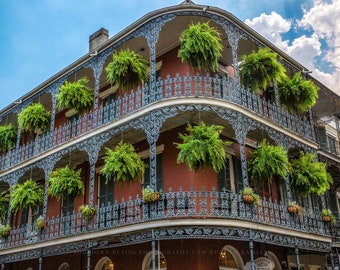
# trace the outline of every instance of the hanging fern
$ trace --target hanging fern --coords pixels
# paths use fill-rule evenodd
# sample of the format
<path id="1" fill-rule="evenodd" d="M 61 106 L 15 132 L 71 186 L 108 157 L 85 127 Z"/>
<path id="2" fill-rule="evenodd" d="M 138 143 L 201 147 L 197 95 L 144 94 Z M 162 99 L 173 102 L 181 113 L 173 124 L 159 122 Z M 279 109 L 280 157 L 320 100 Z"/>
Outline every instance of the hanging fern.
<path id="1" fill-rule="evenodd" d="M 276 53 L 272 52 L 269 48 L 264 47 L 255 52 L 253 50 L 251 54 L 242 56 L 243 62 L 239 65 L 240 73 L 240 80 L 242 85 L 247 89 L 251 89 L 256 93 L 260 90 L 266 91 L 268 87 L 273 87 L 273 80 L 280 82 L 286 77 L 286 71 L 284 67 L 278 62 Z"/>
<path id="2" fill-rule="evenodd" d="M 34 132 L 35 133 L 43 132 L 49 130 L 50 126 L 51 116 L 50 112 L 46 111 L 43 105 L 39 103 L 34 103 L 29 106 L 21 111 L 18 115 L 18 124 L 22 131 Z"/>
<path id="3" fill-rule="evenodd" d="M 223 48 L 221 41 L 220 34 L 216 28 L 210 27 L 209 22 L 203 23 L 198 22 L 197 24 L 193 24 L 189 25 L 188 29 L 183 31 L 180 37 L 180 48 L 178 52 L 178 57 L 180 57 L 183 62 L 188 64 L 197 69 L 202 70 L 202 69 L 209 70 L 213 72 L 216 72 L 218 68 L 218 59 L 222 56 L 222 52 Z"/>
<path id="4" fill-rule="evenodd" d="M 4 191 L 0 193 L 0 224 L 3 223 L 5 223 L 7 216 L 9 204 L 9 193 L 8 191 Z"/>
<path id="5" fill-rule="evenodd" d="M 279 176 L 284 180 L 289 169 L 289 162 L 286 150 L 281 146 L 271 145 L 267 143 L 266 139 L 264 139 L 259 146 L 255 149 L 251 151 L 251 156 L 248 162 L 248 168 L 251 178 L 253 182 L 256 186 L 261 185 L 264 179 L 272 180 L 274 176 Z"/>
<path id="6" fill-rule="evenodd" d="M 49 183 L 49 187 L 48 191 L 50 195 L 58 200 L 62 198 L 63 196 L 68 197 L 74 198 L 84 194 L 85 188 L 82 180 L 80 175 L 81 173 L 81 168 L 77 171 L 73 170 L 67 165 L 64 167 L 62 167 L 55 170 L 50 174 Z"/>
<path id="7" fill-rule="evenodd" d="M 314 84 L 311 80 L 306 80 L 301 76 L 301 72 L 299 72 L 294 74 L 293 78 L 286 77 L 279 86 L 279 98 L 280 102 L 288 111 L 295 112 L 305 112 L 315 105 L 318 97 L 318 90 L 319 90 L 318 86 Z"/>
<path id="8" fill-rule="evenodd" d="M 17 137 L 17 132 L 14 126 L 11 123 L 5 126 L 0 126 L 0 150 L 2 151 L 6 151 L 15 145 L 15 144 Z"/>
<path id="9" fill-rule="evenodd" d="M 104 159 L 105 164 L 101 171 L 107 180 L 113 179 L 113 181 L 118 182 L 121 186 L 126 180 L 129 184 L 142 177 L 144 173 L 146 165 L 135 151 L 133 145 L 127 143 L 123 143 L 121 140 L 114 149 L 106 148 L 106 155 Z"/>
<path id="10" fill-rule="evenodd" d="M 35 180 L 30 179 L 23 183 L 24 184 L 19 184 L 19 183 L 14 186 L 11 187 L 10 202 L 10 209 L 15 212 L 16 212 L 20 209 L 24 209 L 33 208 L 43 204 L 44 200 L 44 191 L 43 186 L 34 181 Z"/>
<path id="11" fill-rule="evenodd" d="M 57 96 L 58 101 L 57 106 L 58 109 L 74 109 L 80 114 L 84 113 L 88 109 L 92 107 L 94 103 L 94 90 L 87 86 L 87 83 L 90 81 L 85 77 L 84 77 L 75 82 L 70 82 L 66 81 L 60 88 L 59 94 Z"/>
<path id="12" fill-rule="evenodd" d="M 292 169 L 290 175 L 291 186 L 294 193 L 301 195 L 304 195 L 312 193 L 323 194 L 328 190 L 333 182 L 331 175 L 327 172 L 325 163 L 315 161 L 316 156 L 314 153 L 304 154 L 301 150 L 299 159 L 292 159 L 291 162 Z"/>
<path id="13" fill-rule="evenodd" d="M 216 172 L 220 171 L 225 165 L 226 156 L 225 147 L 231 143 L 229 142 L 223 142 L 220 136 L 223 129 L 223 126 L 213 125 L 207 126 L 203 121 L 199 125 L 193 126 L 188 122 L 187 129 L 188 134 L 179 134 L 179 138 L 183 140 L 183 143 L 174 143 L 180 151 L 177 158 L 177 162 L 181 163 L 185 162 L 188 166 L 190 170 L 198 171 L 203 169 L 207 166 L 211 166 Z"/>
<path id="14" fill-rule="evenodd" d="M 116 85 L 123 90 L 127 90 L 132 88 L 140 82 L 144 83 L 148 81 L 148 75 L 147 71 L 149 67 L 148 63 L 141 55 L 134 52 L 127 48 L 126 50 L 122 50 L 118 53 L 114 53 L 112 61 L 108 64 L 106 68 L 107 76 L 107 80 L 111 85 Z"/>

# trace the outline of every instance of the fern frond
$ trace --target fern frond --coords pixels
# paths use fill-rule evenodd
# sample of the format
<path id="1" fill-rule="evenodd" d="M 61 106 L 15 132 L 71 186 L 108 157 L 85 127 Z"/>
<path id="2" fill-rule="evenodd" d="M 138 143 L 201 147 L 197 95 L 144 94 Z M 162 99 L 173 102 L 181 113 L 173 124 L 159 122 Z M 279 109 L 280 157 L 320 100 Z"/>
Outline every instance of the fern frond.
<path id="1" fill-rule="evenodd" d="M 221 170 L 225 165 L 226 156 L 225 147 L 231 143 L 229 142 L 225 142 L 219 137 L 223 129 L 223 126 L 213 125 L 207 126 L 203 121 L 199 125 L 193 126 L 188 122 L 187 129 L 188 134 L 179 134 L 179 138 L 184 141 L 181 143 L 175 143 L 176 147 L 180 150 L 177 158 L 177 162 L 181 163 L 185 162 L 188 166 L 190 170 L 194 170 L 197 171 L 201 170 L 206 166 L 210 166 L 217 172 Z"/>
<path id="2" fill-rule="evenodd" d="M 14 186 L 11 187 L 12 193 L 11 191 L 10 198 L 11 198 L 10 203 L 10 209 L 14 211 L 15 212 L 21 208 L 22 209 L 32 208 L 43 204 L 44 200 L 44 191 L 43 186 L 42 186 L 33 180 L 31 179 L 23 183 L 24 184 L 19 184 L 19 183 Z"/>
<path id="3" fill-rule="evenodd" d="M 0 149 L 1 151 L 5 151 L 14 146 L 17 138 L 17 130 L 11 123 L 5 126 L 0 126 Z"/>
<path id="4" fill-rule="evenodd" d="M 183 62 L 188 64 L 197 69 L 202 70 L 202 69 L 209 70 L 215 72 L 218 68 L 218 59 L 222 56 L 222 52 L 223 48 L 221 41 L 220 34 L 216 28 L 210 27 L 209 22 L 203 23 L 198 22 L 197 24 L 191 24 L 187 29 L 183 31 L 180 37 L 180 48 L 178 52 L 178 57 L 180 57 Z"/>
<path id="5" fill-rule="evenodd" d="M 262 47 L 257 52 L 253 51 L 248 55 L 242 55 L 243 62 L 239 65 L 240 73 L 240 80 L 243 86 L 247 89 L 251 89 L 256 93 L 260 90 L 266 91 L 268 87 L 273 87 L 273 81 L 281 82 L 287 76 L 285 68 L 278 62 L 277 58 L 277 54 L 273 52 L 267 47 Z"/>
<path id="6" fill-rule="evenodd" d="M 112 179 L 113 181 L 117 182 L 121 185 L 126 181 L 129 183 L 133 182 L 142 177 L 144 173 L 146 165 L 135 151 L 133 145 L 127 143 L 123 143 L 121 140 L 114 149 L 106 148 L 106 154 L 104 158 L 105 164 L 101 171 L 101 172 L 105 177 L 107 181 Z"/>
<path id="7" fill-rule="evenodd" d="M 298 159 L 291 160 L 292 169 L 290 175 L 291 186 L 294 193 L 301 195 L 304 195 L 312 193 L 323 194 L 330 189 L 333 180 L 329 173 L 327 172 L 325 163 L 315 161 L 316 157 L 315 153 L 306 154 L 301 151 Z"/>
<path id="8" fill-rule="evenodd" d="M 84 113 L 88 109 L 92 107 L 94 103 L 94 90 L 86 85 L 90 81 L 85 77 L 84 77 L 75 82 L 70 82 L 66 81 L 60 88 L 60 90 L 57 96 L 57 109 L 74 109 L 80 114 Z"/>
<path id="9" fill-rule="evenodd" d="M 77 170 L 72 169 L 67 165 L 64 167 L 58 168 L 51 173 L 49 180 L 49 187 L 48 191 L 50 195 L 54 197 L 58 200 L 64 196 L 74 198 L 84 194 L 85 191 L 84 184 L 81 177 L 81 169 Z"/>
<path id="10" fill-rule="evenodd" d="M 140 82 L 147 82 L 149 77 L 147 71 L 149 66 L 148 62 L 141 56 L 128 48 L 126 50 L 122 50 L 118 53 L 113 53 L 112 60 L 106 67 L 107 76 L 107 80 L 111 85 L 116 85 L 123 90 L 127 90 L 132 88 Z"/>
<path id="11" fill-rule="evenodd" d="M 50 126 L 51 117 L 51 113 L 45 110 L 44 106 L 40 103 L 34 103 L 29 106 L 21 111 L 18 115 L 18 124 L 22 131 L 25 131 L 32 132 L 36 133 L 41 131 L 42 132 L 49 130 Z"/>

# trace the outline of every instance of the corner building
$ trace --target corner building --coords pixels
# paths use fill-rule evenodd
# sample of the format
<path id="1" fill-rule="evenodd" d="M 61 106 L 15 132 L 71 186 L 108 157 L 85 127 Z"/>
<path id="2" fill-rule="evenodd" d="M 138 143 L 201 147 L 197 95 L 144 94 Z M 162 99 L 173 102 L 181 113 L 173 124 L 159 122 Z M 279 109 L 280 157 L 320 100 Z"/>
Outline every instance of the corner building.
<path id="1" fill-rule="evenodd" d="M 89 52 L 0 112 L 0 125 L 11 123 L 18 128 L 17 115 L 32 103 L 41 103 L 51 114 L 50 130 L 38 136 L 29 136 L 18 129 L 18 138 L 14 147 L 0 155 L 0 181 L 2 190 L 32 178 L 44 187 L 44 205 L 29 210 L 9 211 L 8 222 L 11 226 L 10 235 L 0 240 L 0 264 L 2 270 L 54 269 L 63 270 L 72 269 L 117 270 L 140 269 L 185 270 L 241 269 L 282 270 L 321 270 L 338 268 L 340 243 L 338 224 L 330 225 L 322 221 L 321 208 L 330 208 L 337 218 L 339 213 L 340 184 L 339 119 L 340 97 L 307 73 L 302 74 L 320 87 L 317 104 L 303 116 L 290 113 L 283 109 L 277 99 L 268 100 L 240 86 L 239 64 L 242 56 L 262 47 L 268 47 L 278 54 L 282 63 L 291 74 L 304 70 L 302 65 L 277 48 L 227 11 L 211 6 L 198 5 L 189 0 L 179 4 L 151 12 L 109 39 L 107 29 L 101 29 L 91 35 Z M 261 203 L 255 207 L 242 201 L 242 187 L 250 185 L 247 167 L 248 154 L 265 138 L 273 144 L 282 146 L 287 150 L 298 149 L 317 154 L 318 159 L 328 164 L 327 169 L 333 178 L 333 187 L 323 195 L 311 194 L 303 198 L 295 198 L 306 209 L 302 215 L 292 216 L 287 210 L 287 204 L 292 195 L 288 177 L 285 182 L 265 181 L 260 191 Z M 185 133 L 187 123 L 197 124 L 201 122 L 224 126 L 222 139 L 233 143 L 226 148 L 227 156 L 225 168 L 219 173 L 208 167 L 198 172 L 191 171 L 185 163 L 177 164 L 179 133 Z M 180 35 L 191 22 L 208 22 L 220 32 L 224 50 L 219 61 L 219 70 L 214 73 L 197 70 L 182 62 L 178 55 Z M 105 179 L 100 172 L 104 164 L 105 149 L 114 147 L 121 140 L 131 143 L 147 165 L 143 180 L 121 185 Z M 112 54 L 126 48 L 141 54 L 149 63 L 149 81 L 125 92 L 107 82 L 105 69 L 112 58 Z M 94 106 L 81 116 L 72 110 L 57 109 L 57 97 L 60 87 L 67 81 L 72 81 L 85 76 L 89 79 L 88 85 L 94 90 Z M 53 169 L 69 165 L 81 170 L 81 176 L 86 191 L 80 197 L 56 199 L 48 195 L 48 179 Z M 161 192 L 159 201 L 148 203 L 142 200 L 141 190 L 149 185 Z M 97 213 L 90 221 L 85 220 L 78 209 L 83 204 L 94 206 Z M 33 224 L 39 215 L 46 217 L 47 225 L 43 231 L 34 231 Z"/>

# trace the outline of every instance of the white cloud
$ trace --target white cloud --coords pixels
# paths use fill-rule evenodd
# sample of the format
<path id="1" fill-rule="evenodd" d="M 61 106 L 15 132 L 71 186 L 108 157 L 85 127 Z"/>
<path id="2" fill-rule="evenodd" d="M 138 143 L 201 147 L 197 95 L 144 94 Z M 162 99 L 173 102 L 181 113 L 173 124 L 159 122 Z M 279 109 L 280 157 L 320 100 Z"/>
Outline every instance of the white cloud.
<path id="1" fill-rule="evenodd" d="M 273 43 L 282 49 L 286 48 L 288 45 L 288 41 L 283 41 L 280 34 L 288 32 L 291 27 L 291 21 L 285 19 L 280 15 L 273 10 L 269 16 L 263 13 L 258 17 L 254 18 L 251 20 L 248 19 L 244 22 L 247 24 Z"/>
<path id="2" fill-rule="evenodd" d="M 299 23 L 299 26 L 313 30 L 314 34 L 317 38 L 325 41 L 328 47 L 326 52 L 325 52 L 323 60 L 330 63 L 334 67 L 334 71 L 330 74 L 325 73 L 319 70 L 316 70 L 317 78 L 328 86 L 334 91 L 340 94 L 340 24 L 340 0 L 334 0 L 330 2 L 318 0 L 314 2 L 314 6 L 308 11 L 305 10 L 303 17 Z"/>
<path id="3" fill-rule="evenodd" d="M 292 21 L 284 19 L 282 16 L 273 11 L 270 15 L 262 14 L 258 17 L 246 21 L 246 23 L 282 50 L 301 63 L 309 69 L 313 70 L 313 76 L 319 80 L 335 92 L 340 93 L 340 15 L 340 0 L 334 0 L 330 2 L 326 0 L 315 0 L 312 8 L 305 10 L 302 18 L 294 25 Z M 282 35 L 288 32 L 294 26 L 296 31 L 301 30 L 313 30 L 310 36 L 303 35 L 291 41 L 283 40 Z M 322 56 L 324 65 L 334 67 L 334 71 L 328 73 L 324 70 L 325 66 L 318 65 L 316 58 Z M 322 42 L 326 43 L 327 47 L 323 52 Z"/>

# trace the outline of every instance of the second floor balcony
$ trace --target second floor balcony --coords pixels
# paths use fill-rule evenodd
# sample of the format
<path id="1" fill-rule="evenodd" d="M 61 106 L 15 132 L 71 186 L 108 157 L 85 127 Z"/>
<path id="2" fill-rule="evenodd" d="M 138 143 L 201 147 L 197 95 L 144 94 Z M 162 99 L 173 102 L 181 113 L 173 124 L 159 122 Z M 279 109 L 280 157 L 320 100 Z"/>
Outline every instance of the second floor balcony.
<path id="1" fill-rule="evenodd" d="M 327 239 L 331 237 L 332 225 L 323 221 L 319 212 L 307 209 L 302 213 L 296 215 L 288 212 L 287 205 L 263 198 L 257 206 L 243 202 L 242 195 L 228 192 L 207 191 L 203 188 L 199 190 L 192 189 L 185 191 L 180 188 L 178 192 L 170 189 L 166 193 L 162 193 L 159 199 L 153 202 L 146 202 L 139 196 L 104 206 L 96 207 L 96 213 L 90 221 L 85 219 L 80 211 L 76 211 L 59 216 L 46 218 L 46 226 L 42 229 L 37 229 L 35 224 L 27 224 L 11 230 L 9 235 L 1 239 L 0 249 L 9 249 L 21 246 L 27 246 L 37 243 L 42 243 L 57 239 L 60 243 L 66 239 L 83 237 L 87 239 L 95 239 L 100 231 L 100 237 L 111 237 L 122 232 L 122 227 L 125 233 L 134 233 L 138 224 L 138 230 L 147 230 L 156 227 L 160 229 L 164 227 L 169 228 L 179 226 L 184 224 L 191 225 L 212 227 L 217 225 L 232 229 L 252 229 L 279 235 L 283 233 L 286 235 L 311 238 L 316 237 Z"/>

